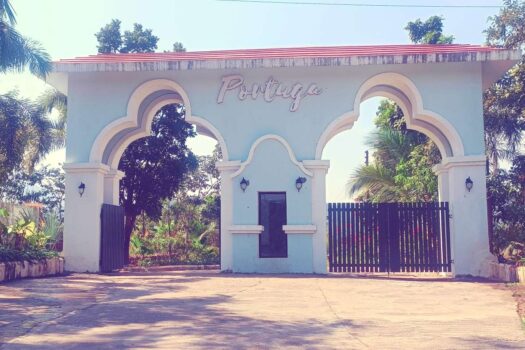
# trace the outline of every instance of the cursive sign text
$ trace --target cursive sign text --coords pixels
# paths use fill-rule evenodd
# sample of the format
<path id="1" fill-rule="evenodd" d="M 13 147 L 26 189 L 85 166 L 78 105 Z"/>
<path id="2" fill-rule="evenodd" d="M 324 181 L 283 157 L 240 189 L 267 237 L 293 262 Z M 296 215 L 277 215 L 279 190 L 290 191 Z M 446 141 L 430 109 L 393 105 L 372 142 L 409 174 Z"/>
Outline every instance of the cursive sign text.
<path id="1" fill-rule="evenodd" d="M 322 90 L 314 83 L 312 83 L 306 87 L 299 83 L 287 86 L 271 77 L 263 84 L 255 83 L 246 86 L 243 75 L 229 75 L 223 77 L 221 87 L 217 99 L 217 103 L 223 103 L 226 94 L 231 91 L 236 94 L 239 100 L 243 101 L 249 98 L 254 100 L 261 97 L 267 102 L 271 102 L 277 97 L 291 100 L 290 111 L 294 112 L 298 110 L 301 100 L 308 96 L 321 94 Z"/>

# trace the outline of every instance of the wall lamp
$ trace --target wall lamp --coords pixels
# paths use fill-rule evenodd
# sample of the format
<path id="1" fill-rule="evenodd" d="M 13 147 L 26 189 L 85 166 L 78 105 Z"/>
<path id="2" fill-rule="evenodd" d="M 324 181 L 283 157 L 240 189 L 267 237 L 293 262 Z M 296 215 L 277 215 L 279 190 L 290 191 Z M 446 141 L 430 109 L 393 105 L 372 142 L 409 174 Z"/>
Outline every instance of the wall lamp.
<path id="1" fill-rule="evenodd" d="M 470 175 L 465 181 L 465 185 L 468 191 L 470 192 L 473 186 L 473 182 L 471 178 L 470 179 Z"/>
<path id="2" fill-rule="evenodd" d="M 295 182 L 295 185 L 298 192 L 300 191 L 303 185 L 307 180 L 305 177 L 298 177 Z"/>
<path id="3" fill-rule="evenodd" d="M 78 191 L 81 198 L 82 197 L 84 193 L 86 186 L 82 181 L 78 187 Z"/>
<path id="4" fill-rule="evenodd" d="M 240 188 L 241 188 L 244 193 L 247 187 L 248 187 L 250 183 L 249 180 L 248 180 L 243 177 L 240 183 Z"/>

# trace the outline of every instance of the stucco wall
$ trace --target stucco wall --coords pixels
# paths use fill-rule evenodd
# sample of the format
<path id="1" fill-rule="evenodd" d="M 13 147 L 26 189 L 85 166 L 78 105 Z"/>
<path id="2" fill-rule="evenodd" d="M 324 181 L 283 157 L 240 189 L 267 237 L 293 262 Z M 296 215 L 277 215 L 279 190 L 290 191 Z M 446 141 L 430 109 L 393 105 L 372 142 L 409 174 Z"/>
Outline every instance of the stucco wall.
<path id="1" fill-rule="evenodd" d="M 258 225 L 258 192 L 286 192 L 287 225 L 307 225 L 312 223 L 311 202 L 311 178 L 307 175 L 293 162 L 285 145 L 278 141 L 270 138 L 260 142 L 254 150 L 251 162 L 241 169 L 239 174 L 233 178 L 233 208 L 235 225 Z M 258 246 L 259 234 L 240 234 L 233 234 L 233 272 L 312 272 L 312 241 L 311 234 L 288 234 L 288 258 L 259 258 L 259 250 Z M 298 176 L 306 177 L 307 181 L 299 192 L 295 186 L 295 181 Z M 244 193 L 238 184 L 243 177 L 251 182 Z"/>
<path id="2" fill-rule="evenodd" d="M 135 88 L 145 81 L 158 78 L 171 79 L 180 84 L 188 94 L 193 114 L 209 120 L 220 132 L 226 141 L 232 160 L 245 160 L 251 146 L 256 139 L 266 134 L 277 134 L 288 140 L 298 159 L 314 159 L 316 142 L 324 130 L 332 120 L 353 109 L 355 95 L 361 84 L 374 75 L 385 72 L 397 72 L 406 76 L 415 84 L 422 96 L 425 108 L 439 114 L 454 125 L 464 142 L 465 155 L 483 154 L 481 68 L 481 63 L 444 63 L 429 65 L 394 65 L 355 67 L 321 67 L 218 71 L 149 72 L 71 74 L 69 79 L 67 163 L 88 161 L 92 143 L 105 125 L 125 115 L 128 100 Z M 217 105 L 216 100 L 222 75 L 243 73 L 247 83 L 264 83 L 270 76 L 289 85 L 298 82 L 305 84 L 315 82 L 324 91 L 318 96 L 309 96 L 302 101 L 299 110 L 295 112 L 289 112 L 290 100 L 276 98 L 271 104 L 262 99 L 239 101 L 233 93 L 227 93 L 224 103 Z"/>

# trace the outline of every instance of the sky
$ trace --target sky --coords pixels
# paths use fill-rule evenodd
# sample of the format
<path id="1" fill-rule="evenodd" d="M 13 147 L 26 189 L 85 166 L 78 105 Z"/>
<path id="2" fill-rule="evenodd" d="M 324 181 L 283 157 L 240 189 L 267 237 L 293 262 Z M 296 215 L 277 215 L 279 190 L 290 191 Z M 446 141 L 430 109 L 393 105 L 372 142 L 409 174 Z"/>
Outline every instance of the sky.
<path id="1" fill-rule="evenodd" d="M 97 52 L 95 33 L 114 18 L 122 20 L 121 30 L 131 29 L 134 23 L 139 23 L 159 37 L 158 51 L 170 50 L 174 41 L 182 42 L 188 51 L 231 49 L 310 46 L 402 44 L 410 43 L 405 27 L 408 22 L 419 18 L 423 20 L 433 15 L 444 16 L 444 35 L 454 35 L 456 43 L 483 44 L 485 40 L 483 32 L 488 26 L 488 17 L 497 14 L 503 1 L 489 0 L 322 0 L 314 1 L 333 4 L 342 3 L 347 5 L 320 5 L 261 3 L 249 3 L 234 1 L 206 0 L 109 0 L 74 1 L 70 0 L 10 0 L 17 14 L 17 30 L 24 35 L 40 42 L 54 60 L 92 54 Z M 326 147 L 323 155 L 323 159 L 330 159 L 331 165 L 327 178 L 327 201 L 348 201 L 346 185 L 351 171 L 364 162 L 365 138 L 373 129 L 372 121 L 380 99 L 376 98 L 364 102 L 361 106 L 361 114 L 353 128 L 334 137 Z M 0 94 L 16 88 L 23 97 L 35 98 L 46 88 L 46 84 L 27 73 L 0 75 Z M 189 144 L 196 154 L 205 154 L 211 151 L 215 143 L 201 135 Z M 54 164 L 62 163 L 66 157 L 63 149 L 48 157 L 47 162 Z M 479 8 L 457 8 L 429 7 L 441 5 L 496 6 Z M 376 6 L 386 4 L 398 6 L 416 4 L 427 6 L 423 8 Z M 307 0 L 288 0 L 292 2 L 315 2 Z M 351 6 L 347 4 L 360 4 L 369 6 Z"/>

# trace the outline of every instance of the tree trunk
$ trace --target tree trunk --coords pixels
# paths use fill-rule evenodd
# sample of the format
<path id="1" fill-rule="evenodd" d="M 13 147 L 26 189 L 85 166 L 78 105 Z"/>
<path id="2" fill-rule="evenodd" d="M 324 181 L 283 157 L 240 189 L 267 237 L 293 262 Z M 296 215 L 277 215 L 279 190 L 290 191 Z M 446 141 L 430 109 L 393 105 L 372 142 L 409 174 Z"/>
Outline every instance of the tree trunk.
<path id="1" fill-rule="evenodd" d="M 125 218 L 125 244 L 123 248 L 124 249 L 125 265 L 129 264 L 129 260 L 130 240 L 131 234 L 135 226 L 136 216 L 132 215 L 126 215 Z"/>

